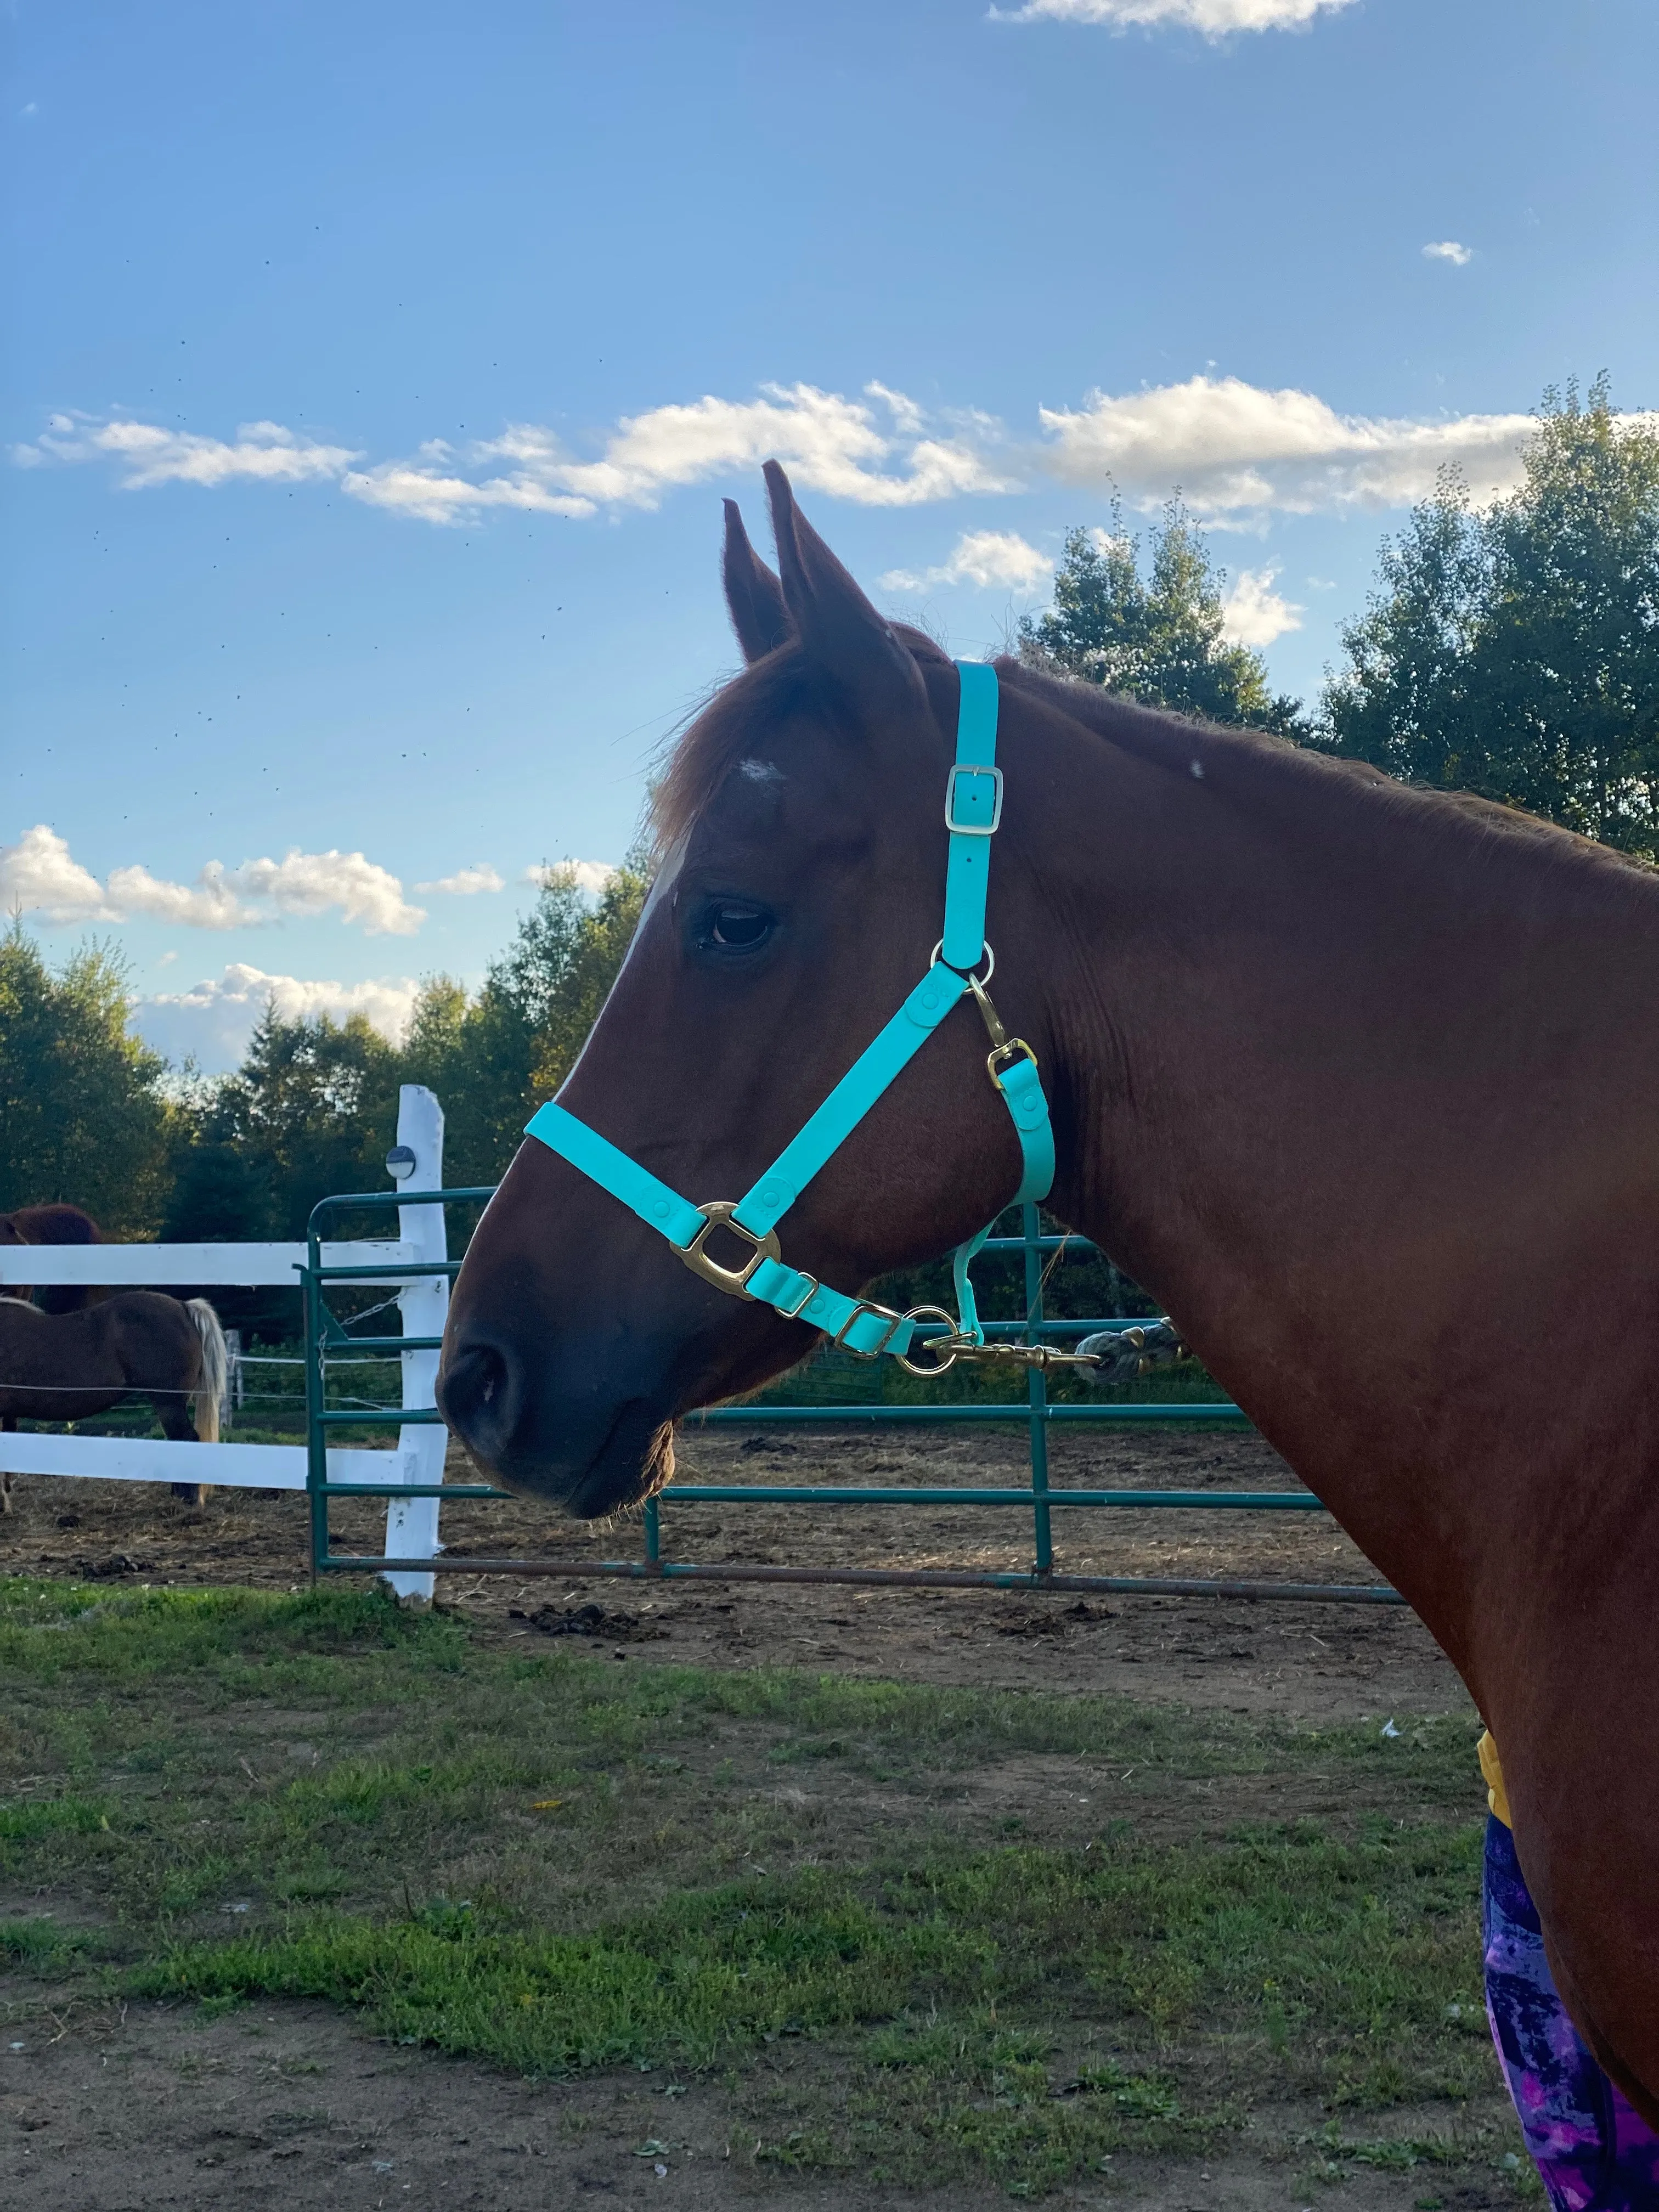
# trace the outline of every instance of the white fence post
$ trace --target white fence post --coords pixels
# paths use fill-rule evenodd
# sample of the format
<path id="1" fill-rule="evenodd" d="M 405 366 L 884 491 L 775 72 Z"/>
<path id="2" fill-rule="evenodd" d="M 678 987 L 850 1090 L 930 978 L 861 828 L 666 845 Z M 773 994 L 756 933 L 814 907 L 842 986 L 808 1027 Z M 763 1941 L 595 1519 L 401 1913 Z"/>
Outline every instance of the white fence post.
<path id="1" fill-rule="evenodd" d="M 411 1192 L 442 1188 L 444 1117 L 435 1094 L 422 1085 L 401 1086 L 397 1136 L 398 1153 L 413 1153 L 412 1166 L 394 1154 L 390 1163 L 405 1170 L 396 1177 L 399 1188 Z M 441 1548 L 438 1538 L 440 1500 L 434 1498 L 388 1502 L 386 1553 L 391 1558 L 434 1558 Z M 442 1481 L 447 1433 L 441 1425 L 422 1425 L 400 1427 L 393 1478 L 409 1484 L 438 1484 Z M 413 1279 L 399 1293 L 403 1334 L 438 1337 L 443 1333 L 448 1303 L 448 1278 L 436 1275 Z M 447 1259 L 445 1209 L 429 1206 L 399 1208 L 399 1240 L 424 1261 Z M 435 1350 L 402 1353 L 402 1405 L 407 1409 L 433 1407 L 440 1355 Z M 431 1602 L 435 1584 L 432 1574 L 395 1571 L 382 1577 L 401 1601 Z"/>

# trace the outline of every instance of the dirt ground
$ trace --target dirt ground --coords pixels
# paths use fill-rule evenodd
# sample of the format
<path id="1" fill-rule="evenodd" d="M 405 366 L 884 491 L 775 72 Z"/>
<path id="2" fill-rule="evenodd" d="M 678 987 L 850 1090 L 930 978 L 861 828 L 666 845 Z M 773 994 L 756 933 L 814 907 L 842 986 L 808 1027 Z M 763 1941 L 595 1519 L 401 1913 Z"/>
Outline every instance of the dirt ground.
<path id="1" fill-rule="evenodd" d="M 571 2203 L 803 2212 L 975 2212 L 1008 2204 L 1005 2191 L 953 2185 L 947 2195 L 781 2174 L 755 2156 L 753 2134 L 734 2126 L 731 2099 L 718 2083 L 630 2075 L 534 2085 L 479 2067 L 371 2040 L 331 2007 L 297 2003 L 254 2007 L 204 2024 L 193 2008 L 146 2004 L 26 2033 L 23 2050 L 0 2047 L 0 2182 L 15 2212 L 260 2211 L 371 2212 L 405 2206 L 489 2207 L 489 2212 L 558 2212 Z M 1382 2172 L 1328 2175 L 1316 2160 L 1273 2166 L 1241 2155 L 1176 2163 L 1124 2155 L 1111 2160 L 1111 2173 L 1053 2193 L 1054 2207 L 1130 2207 L 1146 2212 L 1395 2212 L 1427 2200 L 1463 2212 L 1514 2203 L 1508 2186 Z"/>
<path id="2" fill-rule="evenodd" d="M 755 2155 L 729 2086 L 627 2074 L 544 2085 L 379 2041 L 330 2007 L 259 2005 L 206 2021 L 193 2008 L 145 2004 L 20 2021 L 0 2047 L 0 2194 L 33 2212 L 149 2212 L 149 2207 L 380 2208 L 443 2202 L 516 2212 L 582 2202 L 783 2208 L 803 2212 L 915 2212 L 942 2199 L 877 2185 L 794 2177 Z M 1322 1721 L 1467 1710 L 1463 1689 L 1416 1619 L 1401 1607 L 801 1586 L 622 1583 L 576 1572 L 563 1577 L 441 1577 L 438 1595 L 494 1638 L 587 1633 L 587 1649 L 627 1660 L 796 1667 L 1012 1688 L 1098 1692 Z M 298 1585 L 306 1572 L 304 1501 L 295 1495 L 218 1492 L 198 1510 L 148 1485 L 18 1479 L 13 1514 L 0 1521 L 0 1571 L 137 1583 Z M 1030 1565 L 1030 1517 L 1017 1510 L 683 1505 L 663 1512 L 665 1557 L 761 1563 L 1021 1568 Z M 1146 1510 L 1057 1513 L 1056 1562 L 1069 1571 L 1356 1583 L 1378 1577 L 1323 1515 Z M 1240 2152 L 1210 2162 L 1122 2159 L 1049 2201 L 1167 2212 L 1399 2212 L 1421 2203 L 1472 2209 L 1516 2203 L 1512 2180 L 1320 2167 L 1316 2155 L 1284 2164 Z M 689 1437 L 680 1456 L 685 1479 L 724 1482 L 1019 1483 L 1025 1479 L 1022 1437 L 904 1431 L 883 1439 L 729 1430 Z M 1055 1485 L 1225 1490 L 1297 1488 L 1285 1465 L 1252 1433 L 1174 1431 L 1054 1436 L 1050 1477 Z M 592 1532 L 518 1504 L 460 1503 L 445 1511 L 444 1536 L 453 1552 L 586 1561 L 641 1556 L 637 1525 Z M 333 1515 L 340 1547 L 379 1549 L 380 1509 L 350 1501 Z M 1005 2194 L 951 2188 L 950 2206 L 988 2212 Z M 787 2111 L 790 2056 L 776 2061 L 779 2110 Z M 16 1991 L 0 1976 L 0 2018 Z"/>
<path id="3" fill-rule="evenodd" d="M 1463 1708 L 1467 1695 L 1437 1646 L 1406 1608 L 1369 1605 L 705 1583 L 632 1583 L 577 1573 L 558 1577 L 443 1576 L 438 1597 L 506 1635 L 536 1636 L 571 1613 L 599 1645 L 708 1664 L 780 1664 L 998 1687 L 1111 1692 L 1318 1720 Z M 305 1502 L 298 1495 L 217 1491 L 198 1511 L 157 1486 L 18 1477 L 12 1515 L 0 1519 L 0 1571 L 164 1583 L 295 1586 L 306 1574 Z M 1031 1565 L 1030 1516 L 1022 1509 L 675 1504 L 672 1488 L 661 1510 L 665 1559 L 746 1563 L 1024 1570 Z M 1056 1565 L 1069 1573 L 1375 1585 L 1381 1578 L 1323 1513 L 1070 1509 L 1054 1511 Z M 1027 1480 L 1024 1438 L 1018 1432 L 900 1430 L 878 1437 L 728 1429 L 687 1436 L 679 1451 L 682 1478 L 705 1483 L 1007 1486 Z M 1057 1487 L 1297 1491 L 1302 1487 L 1266 1443 L 1249 1431 L 1059 1431 L 1050 1441 L 1050 1480 Z M 641 1558 L 641 1531 L 629 1522 L 594 1530 L 518 1502 L 461 1502 L 444 1509 L 441 1533 L 453 1553 L 584 1562 Z M 384 1513 L 369 1502 L 335 1501 L 336 1548 L 368 1552 L 384 1547 Z M 450 1480 L 472 1478 L 463 1455 L 451 1451 Z"/>

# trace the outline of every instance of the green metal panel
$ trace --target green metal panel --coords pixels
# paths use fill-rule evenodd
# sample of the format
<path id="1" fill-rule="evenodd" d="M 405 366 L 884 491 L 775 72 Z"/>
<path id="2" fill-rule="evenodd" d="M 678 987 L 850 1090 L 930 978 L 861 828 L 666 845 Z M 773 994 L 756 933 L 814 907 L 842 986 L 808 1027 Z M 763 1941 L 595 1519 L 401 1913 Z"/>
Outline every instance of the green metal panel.
<path id="1" fill-rule="evenodd" d="M 331 1552 L 326 1517 L 331 1497 L 498 1498 L 509 1494 L 487 1483 L 421 1486 L 328 1481 L 326 1455 L 329 1430 L 355 1425 L 438 1424 L 435 1408 L 330 1409 L 326 1403 L 328 1353 L 333 1346 L 389 1352 L 437 1347 L 433 1338 L 349 1338 L 327 1308 L 327 1285 L 458 1272 L 459 1263 L 326 1268 L 321 1262 L 320 1220 L 331 1211 L 487 1200 L 493 1190 L 471 1188 L 431 1193 L 349 1194 L 320 1201 L 311 1218 L 305 1290 L 308 1491 L 313 1573 L 410 1571 L 623 1578 L 848 1583 L 933 1587 L 1229 1595 L 1392 1604 L 1403 1602 L 1387 1585 L 1280 1584 L 1066 1574 L 1054 1567 L 1051 1514 L 1057 1509 L 1320 1512 L 1325 1509 L 1309 1492 L 1225 1492 L 1052 1488 L 1046 1443 L 1052 1424 L 1249 1425 L 1247 1417 L 1232 1403 L 1050 1403 L 1042 1371 L 1028 1369 L 1026 1401 L 730 1406 L 690 1417 L 686 1426 L 870 1426 L 1022 1425 L 1027 1434 L 1030 1480 L 1028 1486 L 677 1484 L 643 1507 L 643 1558 L 636 1561 L 477 1559 L 448 1555 L 416 1561 Z M 676 1562 L 663 1554 L 664 1509 L 748 1503 L 835 1506 L 1020 1508 L 1032 1512 L 1035 1561 L 1030 1572 L 984 1573 L 963 1570 L 838 1569 Z M 1042 1233 L 1036 1206 L 1024 1206 L 1021 1236 L 991 1237 L 984 1249 L 1023 1254 L 1025 1314 L 1017 1321 L 987 1323 L 987 1333 L 1033 1342 L 1112 1325 L 1105 1321 L 1048 1322 L 1042 1311 L 1045 1255 L 1094 1253 L 1089 1240 Z"/>

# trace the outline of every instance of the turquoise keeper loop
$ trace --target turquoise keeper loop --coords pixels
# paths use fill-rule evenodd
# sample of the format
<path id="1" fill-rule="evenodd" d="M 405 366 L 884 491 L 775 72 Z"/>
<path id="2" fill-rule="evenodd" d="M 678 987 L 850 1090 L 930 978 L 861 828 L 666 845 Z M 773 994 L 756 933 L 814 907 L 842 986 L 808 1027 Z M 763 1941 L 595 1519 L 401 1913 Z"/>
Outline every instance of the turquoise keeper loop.
<path id="1" fill-rule="evenodd" d="M 1022 1181 L 1012 1203 L 1038 1201 L 1048 1195 L 1057 1168 L 1052 1127 L 1036 1063 L 1031 1060 L 1020 1060 L 1004 1073 L 1001 1080 L 1002 1095 L 1014 1124 L 1022 1154 Z"/>
<path id="2" fill-rule="evenodd" d="M 917 1322 L 841 1292 L 777 1257 L 775 1224 L 968 991 L 967 974 L 982 960 L 990 846 L 1001 818 L 1003 780 L 995 761 L 1000 696 L 995 670 L 985 663 L 957 663 L 960 686 L 956 758 L 947 780 L 944 816 L 949 836 L 944 927 L 939 957 L 800 1131 L 735 1207 L 693 1204 L 555 1102 L 539 1108 L 525 1131 L 603 1188 L 663 1237 L 703 1279 L 728 1291 L 766 1304 L 785 1318 L 800 1320 L 861 1357 L 907 1356 L 916 1340 Z M 1021 1152 L 1021 1177 L 1013 1204 L 1046 1197 L 1056 1172 L 1053 1130 L 1036 1063 L 1026 1048 L 994 1078 L 1011 1118 Z M 984 1344 L 969 1267 L 994 1225 L 989 1223 L 951 1255 L 962 1334 Z M 701 1255 L 698 1242 L 713 1222 L 751 1248 L 746 1266 L 735 1269 Z"/>

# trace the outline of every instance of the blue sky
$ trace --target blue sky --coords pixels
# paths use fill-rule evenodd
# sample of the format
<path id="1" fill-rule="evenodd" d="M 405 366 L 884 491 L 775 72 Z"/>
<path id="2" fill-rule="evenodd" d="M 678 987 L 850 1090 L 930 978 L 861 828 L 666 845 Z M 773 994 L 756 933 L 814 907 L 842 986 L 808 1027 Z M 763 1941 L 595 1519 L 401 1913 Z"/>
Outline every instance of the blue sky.
<path id="1" fill-rule="evenodd" d="M 978 0 L 848 0 L 832 7 L 502 4 L 102 5 L 13 0 L 3 88 L 11 331 L 3 363 L 5 756 L 0 773 L 0 888 L 58 956 L 92 929 L 127 951 L 144 1031 L 210 1068 L 232 1063 L 264 994 L 394 1023 L 422 973 L 482 974 L 545 860 L 615 861 L 629 842 L 653 748 L 735 658 L 716 587 L 720 495 L 737 492 L 759 528 L 758 459 L 779 453 L 817 523 L 883 603 L 977 653 L 1035 605 L 1066 526 L 1104 522 L 1115 482 L 1133 518 L 1183 485 L 1279 686 L 1310 695 L 1373 574 L 1378 541 L 1449 459 L 1480 489 L 1513 480 L 1516 441 L 1544 385 L 1609 369 L 1620 405 L 1658 405 L 1652 103 L 1659 22 L 1644 0 L 1050 0 L 999 20 Z"/>

